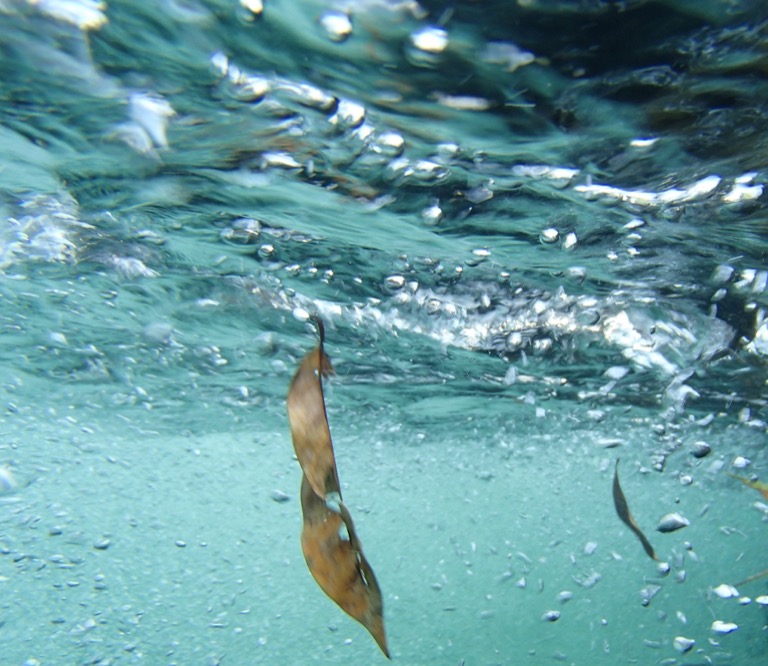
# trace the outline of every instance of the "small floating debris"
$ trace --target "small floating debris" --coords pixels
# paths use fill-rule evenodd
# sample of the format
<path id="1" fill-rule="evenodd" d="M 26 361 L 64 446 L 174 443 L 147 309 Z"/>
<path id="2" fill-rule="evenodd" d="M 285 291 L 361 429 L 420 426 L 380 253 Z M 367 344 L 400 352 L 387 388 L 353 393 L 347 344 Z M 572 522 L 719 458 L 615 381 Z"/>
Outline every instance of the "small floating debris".
<path id="1" fill-rule="evenodd" d="M 108 537 L 104 537 L 96 540 L 93 544 L 94 549 L 99 550 L 106 550 L 111 546 L 111 541 Z"/>
<path id="2" fill-rule="evenodd" d="M 719 620 L 715 620 L 711 626 L 711 630 L 716 633 L 723 635 L 732 633 L 738 629 L 738 625 L 734 623 L 730 622 L 724 622 Z"/>
<path id="3" fill-rule="evenodd" d="M 673 644 L 674 648 L 679 652 L 684 654 L 690 651 L 695 644 L 695 640 L 680 636 L 674 637 Z"/>
<path id="4" fill-rule="evenodd" d="M 584 549 L 584 555 L 591 556 L 595 552 L 599 545 L 595 542 L 591 541 L 585 544 Z"/>
<path id="5" fill-rule="evenodd" d="M 648 606 L 650 602 L 658 593 L 661 589 L 661 586 L 653 584 L 651 584 L 640 590 L 641 600 L 641 604 L 644 606 Z"/>
<path id="6" fill-rule="evenodd" d="M 482 185 L 467 191 L 466 196 L 467 200 L 474 204 L 479 204 L 492 199 L 494 195 L 492 190 L 484 185 Z"/>
<path id="7" fill-rule="evenodd" d="M 558 610 L 549 610 L 542 615 L 542 620 L 550 622 L 555 622 L 560 618 L 561 614 Z"/>
<path id="8" fill-rule="evenodd" d="M 755 598 L 755 602 L 760 605 L 767 606 L 768 606 L 768 595 L 761 595 Z"/>
<path id="9" fill-rule="evenodd" d="M 732 461 L 731 466 L 737 469 L 744 469 L 750 466 L 752 461 L 742 456 L 738 456 Z"/>
<path id="10" fill-rule="evenodd" d="M 704 458 L 711 453 L 711 446 L 705 442 L 701 441 L 698 441 L 693 444 L 691 451 L 691 455 L 698 459 Z"/>
<path id="11" fill-rule="evenodd" d="M 5 493 L 9 493 L 15 490 L 18 485 L 10 469 L 6 466 L 0 466 L 0 494 Z"/>
<path id="12" fill-rule="evenodd" d="M 573 593 L 571 591 L 565 590 L 560 592 L 557 596 L 558 601 L 562 602 L 560 603 L 565 603 L 569 601 L 573 597 Z"/>
<path id="13" fill-rule="evenodd" d="M 274 501 L 278 503 L 284 503 L 290 501 L 290 496 L 286 493 L 278 489 L 274 489 L 270 494 L 270 498 Z"/>
<path id="14" fill-rule="evenodd" d="M 721 598 L 731 598 L 739 596 L 738 590 L 734 587 L 730 585 L 726 584 L 721 584 L 713 589 L 715 595 Z"/>
<path id="15" fill-rule="evenodd" d="M 669 574 L 671 569 L 670 564 L 666 562 L 659 562 L 657 566 L 657 573 L 661 576 L 665 576 Z"/>
<path id="16" fill-rule="evenodd" d="M 593 571 L 589 575 L 585 576 L 573 576 L 573 580 L 579 585 L 587 589 L 590 589 L 596 585 L 602 578 L 602 576 L 599 572 Z"/>
<path id="17" fill-rule="evenodd" d="M 690 523 L 687 519 L 677 512 L 673 512 L 662 517 L 657 527 L 657 530 L 663 533 L 669 533 L 688 526 Z"/>

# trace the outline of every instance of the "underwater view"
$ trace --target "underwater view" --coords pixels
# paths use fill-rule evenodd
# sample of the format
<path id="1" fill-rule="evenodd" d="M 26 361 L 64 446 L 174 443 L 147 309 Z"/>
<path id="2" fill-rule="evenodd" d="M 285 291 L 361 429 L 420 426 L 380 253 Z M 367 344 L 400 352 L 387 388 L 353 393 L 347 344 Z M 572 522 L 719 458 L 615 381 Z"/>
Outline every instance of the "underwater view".
<path id="1" fill-rule="evenodd" d="M 10 666 L 143 664 L 205 666 L 401 663 L 410 666 L 590 665 L 743 666 L 768 663 L 768 15 L 764 0 L 0 0 L 0 664 Z"/>

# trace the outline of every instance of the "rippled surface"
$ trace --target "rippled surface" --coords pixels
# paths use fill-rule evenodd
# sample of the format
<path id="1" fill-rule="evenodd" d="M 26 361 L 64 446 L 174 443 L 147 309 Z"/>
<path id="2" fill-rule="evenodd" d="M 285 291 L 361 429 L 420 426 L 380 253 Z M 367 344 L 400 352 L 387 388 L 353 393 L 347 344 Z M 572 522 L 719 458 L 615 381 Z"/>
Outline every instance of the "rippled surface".
<path id="1" fill-rule="evenodd" d="M 298 548 L 298 467 L 293 459 L 283 401 L 295 364 L 315 342 L 308 315 L 322 315 L 337 373 L 326 394 L 345 494 L 382 587 L 393 657 L 405 664 L 607 663 L 752 664 L 767 652 L 766 577 L 747 583 L 732 597 L 722 590 L 766 568 L 766 499 L 731 476 L 766 481 L 766 206 L 768 26 L 762 2 L 526 2 L 510 3 L 365 2 L 0 0 L 0 394 L 0 638 L 9 663 L 248 663 L 368 663 L 376 646 L 313 587 Z M 612 469 L 619 456 L 628 505 L 669 571 L 650 561 L 611 507 Z M 653 529 L 672 511 L 691 523 L 669 534 Z"/>

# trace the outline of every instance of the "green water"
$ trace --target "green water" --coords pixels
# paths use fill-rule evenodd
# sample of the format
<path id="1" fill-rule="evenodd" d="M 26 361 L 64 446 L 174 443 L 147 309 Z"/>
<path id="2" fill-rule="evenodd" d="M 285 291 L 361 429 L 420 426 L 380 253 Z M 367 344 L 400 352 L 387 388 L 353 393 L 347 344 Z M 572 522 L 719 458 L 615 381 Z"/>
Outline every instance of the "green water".
<path id="1" fill-rule="evenodd" d="M 301 554 L 300 469 L 293 454 L 284 400 L 293 372 L 317 339 L 307 316 L 321 315 L 336 374 L 326 386 L 327 408 L 344 496 L 383 592 L 386 629 L 393 661 L 407 665 L 626 664 L 762 664 L 768 652 L 768 577 L 743 584 L 732 599 L 714 592 L 766 570 L 768 500 L 730 475 L 766 483 L 767 320 L 765 55 L 768 36 L 761 3 L 593 2 L 414 4 L 267 1 L 261 13 L 237 1 L 0 2 L 0 664 L 385 664 L 366 631 L 323 596 Z M 612 505 L 612 480 L 617 457 L 626 500 L 661 561 L 650 560 Z M 657 532 L 659 519 L 675 511 L 690 522 L 677 532 Z M 674 646 L 679 636 L 696 641 L 687 653 Z M 714 631 L 714 621 L 735 623 L 731 634 Z M 712 447 L 705 458 L 691 455 L 701 441 Z"/>

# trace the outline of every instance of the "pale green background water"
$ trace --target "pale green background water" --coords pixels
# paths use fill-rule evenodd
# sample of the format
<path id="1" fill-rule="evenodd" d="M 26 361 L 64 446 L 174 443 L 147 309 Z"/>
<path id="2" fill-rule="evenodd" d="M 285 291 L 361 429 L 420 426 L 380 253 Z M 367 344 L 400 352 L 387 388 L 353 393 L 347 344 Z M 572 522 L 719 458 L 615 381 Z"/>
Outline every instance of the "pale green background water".
<path id="1" fill-rule="evenodd" d="M 338 371 L 325 393 L 344 494 L 382 588 L 390 650 L 401 664 L 757 664 L 766 658 L 767 578 L 743 585 L 738 598 L 719 598 L 712 590 L 766 569 L 768 501 L 727 474 L 766 479 L 766 167 L 765 62 L 768 39 L 761 3 L 464 3 L 459 5 L 272 1 L 257 15 L 237 1 L 0 2 L 0 606 L 0 664 L 384 664 L 370 636 L 322 594 L 307 571 L 300 549 L 299 467 L 294 459 L 283 402 L 294 368 L 316 341 L 306 316 L 315 311 L 326 320 L 327 348 Z M 614 511 L 610 487 L 616 457 L 631 510 L 671 573 L 662 575 Z M 328 11 L 348 13 L 352 32 L 345 41 L 322 26 Z M 676 510 L 691 524 L 668 535 L 655 530 L 660 517 Z M 712 632 L 715 619 L 739 625 L 731 635 Z M 672 646 L 678 635 L 697 641 L 686 655 Z M 700 440 L 713 448 L 703 460 L 690 454 Z M 640 591 L 660 586 L 646 608 Z"/>

